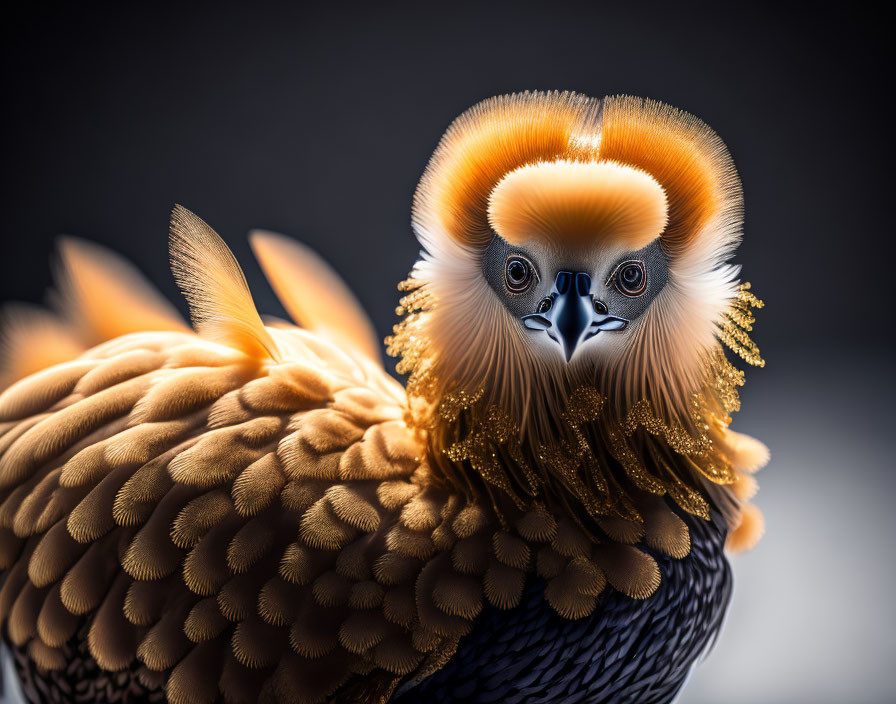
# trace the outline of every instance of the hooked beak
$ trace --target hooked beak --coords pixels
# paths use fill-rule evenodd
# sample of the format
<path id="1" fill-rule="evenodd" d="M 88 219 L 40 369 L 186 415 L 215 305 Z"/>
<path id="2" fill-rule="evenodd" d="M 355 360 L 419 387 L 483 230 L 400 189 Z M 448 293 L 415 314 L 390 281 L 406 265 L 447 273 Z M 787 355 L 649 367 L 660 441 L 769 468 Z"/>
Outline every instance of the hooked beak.
<path id="1" fill-rule="evenodd" d="M 535 313 L 525 315 L 520 318 L 528 329 L 546 331 L 549 337 L 560 344 L 567 362 L 571 360 L 578 346 L 601 331 L 623 330 L 630 321 L 619 317 L 596 312 L 591 291 L 591 278 L 587 273 L 579 272 L 559 271 L 554 285 L 548 296 L 540 301 Z"/>

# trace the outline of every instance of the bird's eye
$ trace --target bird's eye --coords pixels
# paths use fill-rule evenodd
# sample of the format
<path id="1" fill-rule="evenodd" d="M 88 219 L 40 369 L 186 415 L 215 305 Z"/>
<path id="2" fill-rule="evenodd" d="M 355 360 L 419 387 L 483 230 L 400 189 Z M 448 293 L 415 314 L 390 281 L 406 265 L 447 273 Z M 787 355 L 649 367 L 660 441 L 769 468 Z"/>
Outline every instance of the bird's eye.
<path id="1" fill-rule="evenodd" d="M 615 279 L 615 284 L 618 290 L 626 296 L 633 297 L 641 295 L 645 291 L 647 279 L 644 263 L 636 260 L 624 263 L 618 267 Z"/>
<path id="2" fill-rule="evenodd" d="M 520 293 L 529 288 L 535 278 L 533 268 L 530 262 L 521 256 L 512 256 L 507 259 L 505 267 L 505 280 L 508 290 L 513 293 Z"/>

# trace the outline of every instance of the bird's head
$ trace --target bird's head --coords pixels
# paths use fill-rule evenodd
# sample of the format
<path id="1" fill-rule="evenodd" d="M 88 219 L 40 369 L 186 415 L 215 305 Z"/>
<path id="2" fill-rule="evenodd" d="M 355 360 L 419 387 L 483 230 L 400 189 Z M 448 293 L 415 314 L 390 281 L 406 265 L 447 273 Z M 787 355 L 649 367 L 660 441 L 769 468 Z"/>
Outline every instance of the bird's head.
<path id="1" fill-rule="evenodd" d="M 402 357 L 398 370 L 410 373 L 409 392 L 431 425 L 447 397 L 449 409 L 441 416 L 456 426 L 458 406 L 480 405 L 480 418 L 506 418 L 540 466 L 573 418 L 598 417 L 597 409 L 583 410 L 583 388 L 601 405 L 602 429 L 592 431 L 596 446 L 620 450 L 603 463 L 611 475 L 614 461 L 631 470 L 628 457 L 643 458 L 657 437 L 716 468 L 730 464 L 720 449 L 743 375 L 725 360 L 721 341 L 750 363 L 762 363 L 747 333 L 753 320 L 750 308 L 760 304 L 738 280 L 738 268 L 727 262 L 741 237 L 742 191 L 730 155 L 718 135 L 693 116 L 658 102 L 625 96 L 594 99 L 576 93 L 535 93 L 509 95 L 485 100 L 458 117 L 440 141 L 415 194 L 413 226 L 424 250 L 409 279 L 399 312 L 405 316 L 390 341 L 392 353 Z M 572 448 L 583 436 L 580 424 L 565 436 Z M 456 428 L 442 438 L 447 446 L 462 431 Z M 624 436 L 632 451 L 630 456 L 616 441 Z M 475 442 L 504 433 L 493 428 Z M 663 494 L 663 484 L 649 489 Z"/>
<path id="2" fill-rule="evenodd" d="M 413 224 L 424 251 L 408 285 L 416 289 L 404 306 L 413 313 L 398 338 L 411 369 L 439 384 L 479 392 L 534 422 L 575 384 L 591 382 L 623 409 L 645 397 L 669 414 L 687 407 L 689 394 L 699 391 L 730 307 L 738 298 L 737 268 L 725 263 L 740 239 L 742 200 L 740 183 L 726 147 L 712 130 L 691 115 L 654 101 L 628 97 L 590 98 L 575 93 L 519 93 L 485 100 L 456 119 L 439 144 L 420 183 L 415 199 Z"/>
<path id="3" fill-rule="evenodd" d="M 593 518 L 611 515 L 633 518 L 641 494 L 668 495 L 688 512 L 708 517 L 711 503 L 729 512 L 731 526 L 742 520 L 741 504 L 755 485 L 748 475 L 768 458 L 763 444 L 728 430 L 744 375 L 726 359 L 723 344 L 749 363 L 763 364 L 748 334 L 759 302 L 738 279 L 738 268 L 726 262 L 740 241 L 742 214 L 741 186 L 727 149 L 717 135 L 695 117 L 657 102 L 629 97 L 594 98 L 557 92 L 516 94 L 485 100 L 455 119 L 432 156 L 415 195 L 413 225 L 424 251 L 402 288 L 407 291 L 398 312 L 405 316 L 390 340 L 390 353 L 402 357 L 397 370 L 409 373 L 410 421 L 426 428 L 433 460 L 449 479 L 474 472 L 524 506 L 526 495 L 578 506 Z"/>

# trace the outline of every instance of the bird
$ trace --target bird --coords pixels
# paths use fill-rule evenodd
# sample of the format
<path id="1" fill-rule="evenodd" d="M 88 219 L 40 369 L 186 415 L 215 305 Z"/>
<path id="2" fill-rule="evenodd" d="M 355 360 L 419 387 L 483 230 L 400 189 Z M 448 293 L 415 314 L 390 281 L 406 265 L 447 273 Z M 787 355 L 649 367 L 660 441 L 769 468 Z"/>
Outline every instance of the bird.
<path id="1" fill-rule="evenodd" d="M 396 325 L 384 345 L 350 287 L 312 250 L 285 235 L 250 232 L 252 251 L 291 320 L 261 317 L 237 260 L 214 229 L 181 205 L 172 211 L 169 244 L 172 272 L 189 305 L 191 325 L 126 260 L 90 242 L 66 237 L 60 245 L 53 310 L 11 304 L 4 311 L 0 410 L 0 625 L 25 702 L 304 703 L 465 702 L 670 703 L 719 632 L 733 592 L 728 553 L 752 548 L 764 531 L 754 474 L 770 458 L 765 444 L 730 428 L 747 367 L 765 364 L 750 334 L 761 303 L 731 260 L 744 231 L 742 187 L 730 153 L 717 134 L 695 116 L 654 100 L 622 95 L 593 98 L 576 92 L 530 91 L 485 99 L 456 118 L 437 145 L 412 199 L 412 228 L 422 249 L 400 291 Z M 395 376 L 384 369 L 383 349 L 397 359 Z"/>

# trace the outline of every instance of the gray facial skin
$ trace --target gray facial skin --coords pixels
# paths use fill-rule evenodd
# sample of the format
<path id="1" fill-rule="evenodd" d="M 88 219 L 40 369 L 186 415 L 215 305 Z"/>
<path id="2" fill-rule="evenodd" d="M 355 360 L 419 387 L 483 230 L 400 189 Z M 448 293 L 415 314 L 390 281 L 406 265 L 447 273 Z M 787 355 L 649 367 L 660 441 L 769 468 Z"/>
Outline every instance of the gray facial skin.
<path id="1" fill-rule="evenodd" d="M 519 318 L 536 312 L 539 302 L 552 292 L 558 271 L 585 272 L 591 277 L 591 292 L 595 302 L 601 301 L 610 315 L 633 321 L 643 313 L 669 280 L 667 260 L 658 238 L 640 250 L 630 251 L 618 248 L 611 251 L 594 248 L 577 253 L 561 253 L 542 241 L 533 241 L 524 247 L 511 245 L 495 234 L 486 250 L 482 260 L 482 272 L 492 289 L 514 317 Z M 646 272 L 646 285 L 641 295 L 631 296 L 622 293 L 615 283 L 616 273 L 620 265 L 630 261 L 642 261 Z M 506 282 L 505 269 L 508 259 L 514 256 L 522 257 L 530 262 L 535 272 L 534 281 L 523 291 L 518 293 L 510 290 Z"/>

